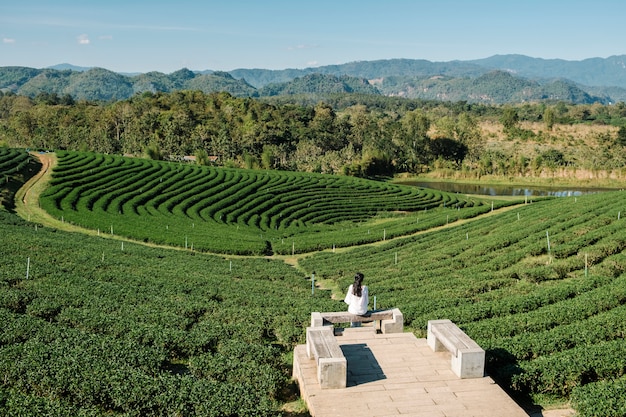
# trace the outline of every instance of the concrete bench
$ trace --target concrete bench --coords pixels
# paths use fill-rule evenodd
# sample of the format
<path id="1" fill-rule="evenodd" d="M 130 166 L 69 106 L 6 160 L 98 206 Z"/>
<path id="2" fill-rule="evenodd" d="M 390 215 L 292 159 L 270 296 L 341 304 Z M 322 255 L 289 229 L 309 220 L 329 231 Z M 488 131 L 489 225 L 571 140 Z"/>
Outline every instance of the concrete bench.
<path id="1" fill-rule="evenodd" d="M 459 378 L 482 378 L 484 375 L 485 351 L 475 342 L 453 323 L 449 320 L 432 320 L 428 321 L 427 342 L 433 351 L 441 351 L 448 350 L 451 354 L 451 364 L 452 370 Z"/>
<path id="2" fill-rule="evenodd" d="M 326 326 L 330 324 L 348 323 L 355 322 L 365 322 L 380 321 L 380 328 L 382 333 L 399 333 L 403 332 L 403 316 L 400 310 L 396 309 L 368 311 L 366 315 L 356 315 L 346 312 L 311 312 L 311 327 L 319 327 Z"/>
<path id="3" fill-rule="evenodd" d="M 306 348 L 308 359 L 314 359 L 317 364 L 317 375 L 319 384 L 322 389 L 333 388 L 345 388 L 347 381 L 347 361 L 340 348 L 334 334 L 333 328 L 328 326 L 322 326 L 318 327 L 308 327 L 306 333 Z"/>

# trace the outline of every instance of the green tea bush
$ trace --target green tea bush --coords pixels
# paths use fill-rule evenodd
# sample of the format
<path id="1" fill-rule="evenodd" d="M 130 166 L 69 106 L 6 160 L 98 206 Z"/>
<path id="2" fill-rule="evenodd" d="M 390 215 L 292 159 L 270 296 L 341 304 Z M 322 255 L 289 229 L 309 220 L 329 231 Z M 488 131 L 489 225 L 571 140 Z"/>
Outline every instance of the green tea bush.
<path id="1" fill-rule="evenodd" d="M 615 380 L 606 380 L 575 387 L 572 391 L 571 402 L 579 417 L 618 417 L 626 415 L 626 378 L 623 377 Z"/>

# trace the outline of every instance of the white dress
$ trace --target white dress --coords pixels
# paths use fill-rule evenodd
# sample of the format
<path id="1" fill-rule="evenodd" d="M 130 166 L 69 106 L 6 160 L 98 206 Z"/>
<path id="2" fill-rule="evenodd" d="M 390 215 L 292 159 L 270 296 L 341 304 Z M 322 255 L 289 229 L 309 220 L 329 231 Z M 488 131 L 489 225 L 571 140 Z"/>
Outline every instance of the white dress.
<path id="1" fill-rule="evenodd" d="M 348 312 L 352 314 L 359 315 L 363 315 L 367 313 L 368 309 L 368 286 L 362 286 L 362 291 L 361 298 L 353 294 L 353 285 L 351 284 L 348 290 L 344 301 L 348 306 Z"/>

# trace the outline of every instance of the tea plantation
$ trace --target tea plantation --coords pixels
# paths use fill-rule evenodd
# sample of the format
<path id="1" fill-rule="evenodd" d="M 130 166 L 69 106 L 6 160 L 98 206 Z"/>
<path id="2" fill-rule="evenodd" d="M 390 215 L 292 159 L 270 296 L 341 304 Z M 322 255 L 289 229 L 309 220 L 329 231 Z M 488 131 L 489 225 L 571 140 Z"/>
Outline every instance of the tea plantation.
<path id="1" fill-rule="evenodd" d="M 487 350 L 487 372 L 519 399 L 542 403 L 569 401 L 581 416 L 620 416 L 625 414 L 626 330 L 626 192 L 613 192 L 524 203 L 485 202 L 460 196 L 352 178 L 257 171 L 227 170 L 84 153 L 59 153 L 59 163 L 41 203 L 55 218 L 99 231 L 101 235 L 64 232 L 0 210 L 0 320 L 0 411 L 3 415 L 246 416 L 280 415 L 280 405 L 289 400 L 290 354 L 295 344 L 302 342 L 311 311 L 334 311 L 346 308 L 331 292 L 341 296 L 356 270 L 363 272 L 378 308 L 400 307 L 408 328 L 423 338 L 428 319 L 449 318 Z M 0 149 L 0 178 L 20 169 L 27 152 Z M 283 253 L 299 259 L 296 269 L 269 255 Z M 310 277 L 313 272 L 329 291 L 318 288 L 312 294 Z M 176 246 L 178 250 L 144 245 L 141 241 Z M 124 235 L 137 241 L 110 239 Z"/>
<path id="2" fill-rule="evenodd" d="M 148 242 L 191 248 L 200 251 L 245 255 L 294 254 L 377 241 L 425 229 L 489 211 L 493 208 L 477 199 L 459 198 L 457 195 L 348 177 L 299 173 L 215 168 L 96 154 L 61 152 L 49 187 L 41 199 L 42 207 L 57 218 L 89 228 Z"/>

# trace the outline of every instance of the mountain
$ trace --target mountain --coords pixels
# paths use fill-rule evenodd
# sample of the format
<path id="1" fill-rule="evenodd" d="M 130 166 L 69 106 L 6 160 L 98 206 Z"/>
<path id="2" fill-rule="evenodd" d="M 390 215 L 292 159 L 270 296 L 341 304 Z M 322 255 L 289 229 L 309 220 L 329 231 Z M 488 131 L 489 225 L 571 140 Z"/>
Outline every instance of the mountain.
<path id="1" fill-rule="evenodd" d="M 296 78 L 300 78 L 312 74 L 322 74 L 339 76 L 343 75 L 370 80 L 395 76 L 426 76 L 439 75 L 455 77 L 466 76 L 477 76 L 486 72 L 485 68 L 478 65 L 460 61 L 444 62 L 433 62 L 425 60 L 396 59 L 388 60 L 360 61 L 337 65 L 324 66 L 312 68 L 300 69 L 271 70 L 253 69 L 237 69 L 229 72 L 236 78 L 243 78 L 252 85 L 259 88 L 268 84 L 288 82 Z"/>
<path id="2" fill-rule="evenodd" d="M 380 94 L 377 88 L 370 84 L 367 79 L 352 77 L 345 75 L 338 76 L 313 73 L 301 77 L 297 77 L 291 81 L 266 85 L 259 90 L 259 96 L 289 95 L 306 94 L 328 94 L 341 93 Z"/>
<path id="3" fill-rule="evenodd" d="M 86 71 L 90 69 L 89 67 L 83 67 L 77 66 L 67 63 L 61 63 L 63 64 L 59 64 L 52 66 L 46 68 L 56 70 L 62 71 L 65 70 L 70 70 L 78 72 L 82 72 Z"/>
<path id="4" fill-rule="evenodd" d="M 559 59 L 551 59 L 531 58 L 524 55 L 496 55 L 488 58 L 470 61 L 469 62 L 485 68 L 505 70 L 522 77 L 547 79 L 552 78 L 565 78 L 584 85 L 596 87 L 601 86 L 615 86 L 626 88 L 626 55 L 613 56 L 606 58 L 592 58 L 579 61 L 570 61 Z"/>
<path id="5" fill-rule="evenodd" d="M 457 78 L 440 76 L 408 78 L 404 77 L 388 77 L 378 87 L 382 94 L 392 96 L 396 95 L 408 98 L 418 98 L 430 100 L 451 101 L 455 102 L 464 101 L 475 103 L 496 104 L 547 101 L 562 101 L 583 104 L 587 104 L 597 102 L 606 103 L 611 100 L 599 90 L 594 94 L 590 94 L 569 80 L 555 80 L 544 83 L 515 76 L 505 71 L 494 70 L 474 78 L 467 77 Z"/>
<path id="6" fill-rule="evenodd" d="M 213 72 L 209 74 L 197 74 L 187 69 L 182 69 L 168 75 L 157 72 L 151 72 L 134 76 L 129 76 L 117 73 L 101 68 L 92 68 L 85 71 L 42 69 L 36 69 L 21 67 L 1 67 L 0 72 L 0 90 L 33 97 L 41 93 L 54 94 L 61 96 L 69 94 L 75 99 L 84 100 L 106 101 L 126 99 L 138 93 L 149 92 L 167 92 L 186 89 L 191 90 L 200 90 L 207 93 L 217 91 L 226 91 L 235 96 L 246 97 L 254 97 L 258 95 L 256 89 L 248 84 L 243 80 L 237 80 L 227 73 L 221 72 Z"/>
<path id="7" fill-rule="evenodd" d="M 264 69 L 238 69 L 226 72 L 208 70 L 197 72 L 184 68 L 170 74 L 151 72 L 140 74 L 120 74 L 101 68 L 86 68 L 63 64 L 51 68 L 37 69 L 22 67 L 0 67 L 0 90 L 34 97 L 41 93 L 63 95 L 70 95 L 76 99 L 95 100 L 120 100 L 145 92 L 167 92 L 185 89 L 200 90 L 204 92 L 224 91 L 239 97 L 263 97 L 297 95 L 315 95 L 322 99 L 328 94 L 347 93 L 372 94 L 412 98 L 494 104 L 536 101 L 563 101 L 575 103 L 607 103 L 626 101 L 626 55 L 573 61 L 533 58 L 521 55 L 496 55 L 488 58 L 469 61 L 433 62 L 425 60 L 397 59 L 353 62 L 344 64 L 301 69 L 268 70 Z"/>

